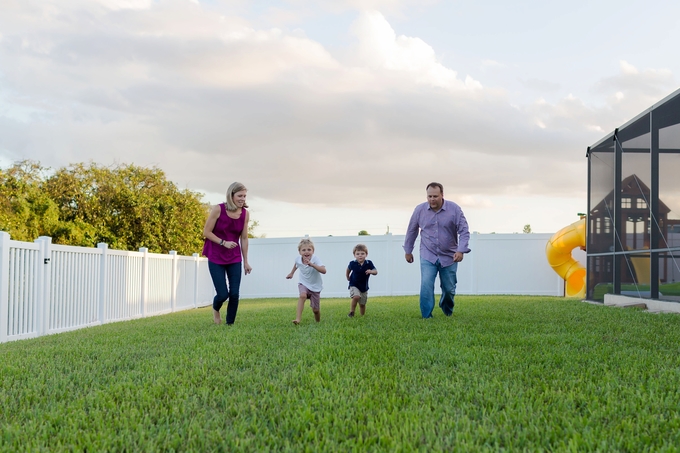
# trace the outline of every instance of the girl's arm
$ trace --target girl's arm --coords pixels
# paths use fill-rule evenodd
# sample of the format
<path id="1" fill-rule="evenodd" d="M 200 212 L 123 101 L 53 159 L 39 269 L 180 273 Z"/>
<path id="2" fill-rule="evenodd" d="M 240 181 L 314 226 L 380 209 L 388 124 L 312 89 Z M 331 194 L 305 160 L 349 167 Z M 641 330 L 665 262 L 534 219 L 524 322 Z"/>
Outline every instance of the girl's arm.
<path id="1" fill-rule="evenodd" d="M 241 233 L 240 240 L 241 249 L 243 260 L 243 265 L 246 276 L 252 271 L 252 269 L 248 262 L 248 248 L 249 244 L 248 231 L 249 217 L 249 213 L 250 212 L 246 211 L 245 222 L 244 227 Z"/>
<path id="2" fill-rule="evenodd" d="M 320 273 L 322 274 L 326 274 L 326 270 L 325 266 L 321 265 L 317 265 L 311 262 L 310 262 L 309 266 L 313 267 L 316 270 Z"/>
<path id="3" fill-rule="evenodd" d="M 314 255 L 313 255 L 310 260 L 309 264 L 308 265 L 315 269 L 318 272 L 322 274 L 326 274 L 326 269 L 324 265 L 322 265 L 314 263 L 314 261 L 316 261 L 320 263 L 320 260 Z"/>
<path id="4" fill-rule="evenodd" d="M 292 278 L 294 274 L 297 269 L 297 268 L 296 264 L 294 264 L 292 269 L 290 273 L 286 276 L 286 279 L 292 279 Z"/>

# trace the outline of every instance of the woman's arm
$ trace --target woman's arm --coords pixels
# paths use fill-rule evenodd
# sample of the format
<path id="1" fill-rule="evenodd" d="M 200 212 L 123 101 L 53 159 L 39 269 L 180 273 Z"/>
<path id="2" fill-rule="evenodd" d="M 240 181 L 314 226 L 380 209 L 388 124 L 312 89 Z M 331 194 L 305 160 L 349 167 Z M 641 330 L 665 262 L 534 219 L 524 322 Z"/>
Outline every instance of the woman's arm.
<path id="1" fill-rule="evenodd" d="M 222 239 L 217 236 L 212 232 L 218 219 L 220 215 L 221 211 L 220 204 L 213 206 L 206 221 L 203 231 L 203 237 L 219 245 Z"/>
<path id="2" fill-rule="evenodd" d="M 246 211 L 245 222 L 244 227 L 241 233 L 240 240 L 241 250 L 243 258 L 243 264 L 244 270 L 246 275 L 250 273 L 252 269 L 248 262 L 248 247 L 249 243 L 248 232 L 249 217 L 249 213 L 250 212 Z"/>

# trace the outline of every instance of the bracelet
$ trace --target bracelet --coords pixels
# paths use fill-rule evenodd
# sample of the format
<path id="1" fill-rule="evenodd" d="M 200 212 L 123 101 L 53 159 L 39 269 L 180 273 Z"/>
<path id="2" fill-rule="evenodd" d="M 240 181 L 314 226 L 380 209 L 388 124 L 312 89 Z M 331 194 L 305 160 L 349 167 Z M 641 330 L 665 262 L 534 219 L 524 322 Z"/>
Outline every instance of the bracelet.
<path id="1" fill-rule="evenodd" d="M 224 240 L 221 240 L 219 244 L 221 246 L 223 246 L 224 242 Z"/>

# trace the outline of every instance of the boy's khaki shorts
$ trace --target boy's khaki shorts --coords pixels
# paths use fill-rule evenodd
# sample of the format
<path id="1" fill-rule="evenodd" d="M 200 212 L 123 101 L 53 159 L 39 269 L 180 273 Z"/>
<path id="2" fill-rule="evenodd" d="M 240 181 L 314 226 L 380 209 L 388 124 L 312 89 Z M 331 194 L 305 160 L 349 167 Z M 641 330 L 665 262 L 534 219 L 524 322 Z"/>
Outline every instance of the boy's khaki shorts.
<path id="1" fill-rule="evenodd" d="M 361 305 L 366 305 L 367 301 L 367 290 L 366 292 L 362 292 L 357 288 L 353 286 L 352 285 L 349 289 L 351 299 L 357 296 L 361 296 L 358 303 Z"/>

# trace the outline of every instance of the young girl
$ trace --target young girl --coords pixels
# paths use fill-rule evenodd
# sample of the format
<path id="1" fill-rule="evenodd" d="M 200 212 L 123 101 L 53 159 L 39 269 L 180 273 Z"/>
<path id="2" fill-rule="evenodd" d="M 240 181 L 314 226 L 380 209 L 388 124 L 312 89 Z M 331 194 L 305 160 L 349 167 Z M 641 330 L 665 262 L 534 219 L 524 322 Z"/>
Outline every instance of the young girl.
<path id="1" fill-rule="evenodd" d="M 285 278 L 291 279 L 297 269 L 300 269 L 298 289 L 300 294 L 297 306 L 296 318 L 292 321 L 296 326 L 300 323 L 305 301 L 309 299 L 310 303 L 316 322 L 320 322 L 320 293 L 322 289 L 322 281 L 321 274 L 326 274 L 326 269 L 319 258 L 314 253 L 314 244 L 309 238 L 304 238 L 298 243 L 298 248 L 300 256 L 296 257 L 295 263 L 291 271 Z"/>

